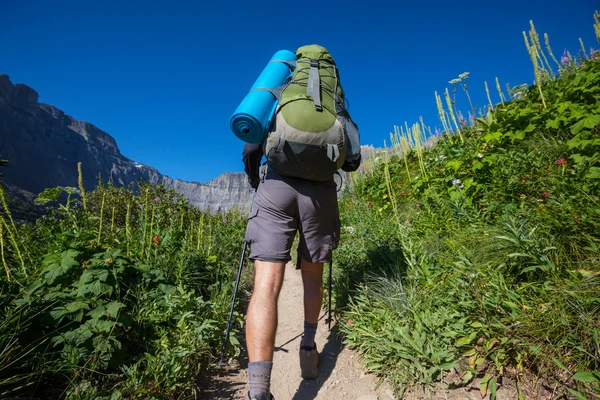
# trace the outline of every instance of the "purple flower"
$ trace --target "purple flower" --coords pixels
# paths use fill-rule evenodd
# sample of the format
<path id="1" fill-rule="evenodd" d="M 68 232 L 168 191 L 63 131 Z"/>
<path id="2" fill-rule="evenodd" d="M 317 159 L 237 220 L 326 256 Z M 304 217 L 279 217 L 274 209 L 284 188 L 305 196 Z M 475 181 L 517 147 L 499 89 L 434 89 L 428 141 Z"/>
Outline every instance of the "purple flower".
<path id="1" fill-rule="evenodd" d="M 457 185 L 461 183 L 460 179 L 454 179 L 453 181 L 452 179 L 452 184 L 455 185 Z"/>
<path id="2" fill-rule="evenodd" d="M 442 133 L 436 126 L 435 131 L 435 136 L 442 136 Z"/>
<path id="3" fill-rule="evenodd" d="M 569 57 L 568 57 L 566 49 L 565 50 L 563 56 L 561 57 L 561 61 L 563 64 L 568 62 L 569 61 Z"/>
<path id="4" fill-rule="evenodd" d="M 158 197 L 155 197 L 154 201 L 156 202 L 160 202 L 161 200 L 161 198 L 157 196 Z"/>
<path id="5" fill-rule="evenodd" d="M 362 164 L 359 169 L 361 173 L 364 173 L 364 167 Z"/>
<path id="6" fill-rule="evenodd" d="M 457 188 L 462 189 L 464 188 L 464 185 L 461 185 Z"/>

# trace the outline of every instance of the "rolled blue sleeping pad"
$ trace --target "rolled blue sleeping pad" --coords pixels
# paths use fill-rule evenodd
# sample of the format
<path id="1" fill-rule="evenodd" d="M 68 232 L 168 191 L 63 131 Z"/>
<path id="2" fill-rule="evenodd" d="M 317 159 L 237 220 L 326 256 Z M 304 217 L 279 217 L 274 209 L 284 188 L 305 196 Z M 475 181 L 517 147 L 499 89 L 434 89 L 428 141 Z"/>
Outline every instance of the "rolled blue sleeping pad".
<path id="1" fill-rule="evenodd" d="M 286 50 L 280 50 L 275 53 L 267 65 L 256 80 L 248 93 L 239 105 L 233 114 L 230 120 L 230 126 L 233 133 L 242 140 L 248 143 L 261 143 L 265 137 L 278 101 L 273 94 L 266 90 L 255 90 L 259 88 L 273 89 L 281 86 L 292 74 L 288 65 L 282 62 L 272 62 L 276 60 L 295 61 L 297 58 L 293 52 Z"/>

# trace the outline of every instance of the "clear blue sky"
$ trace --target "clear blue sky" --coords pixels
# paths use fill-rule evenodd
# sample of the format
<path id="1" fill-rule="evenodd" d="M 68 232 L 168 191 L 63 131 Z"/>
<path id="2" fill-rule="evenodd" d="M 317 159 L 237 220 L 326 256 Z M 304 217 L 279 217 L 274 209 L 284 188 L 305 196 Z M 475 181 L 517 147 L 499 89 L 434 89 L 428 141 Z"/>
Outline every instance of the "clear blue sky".
<path id="1" fill-rule="evenodd" d="M 421 115 L 429 126 L 439 125 L 433 91 L 443 92 L 451 79 L 466 71 L 470 72 L 469 85 L 475 104 L 486 105 L 483 81 L 491 85 L 493 100 L 499 101 L 493 79 L 513 85 L 533 82 L 533 69 L 523 42 L 522 31 L 528 30 L 532 18 L 540 35 L 547 32 L 557 58 L 565 48 L 577 54 L 580 36 L 588 49 L 600 47 L 593 32 L 593 11 L 600 8 L 598 0 L 412 1 L 245 1 L 68 1 L 2 0 L 0 19 L 0 73 L 8 74 L 14 83 L 25 83 L 39 92 L 41 102 L 52 104 L 78 119 L 89 121 L 113 136 L 126 157 L 157 168 L 162 173 L 178 179 L 206 182 L 225 172 L 244 170 L 240 158 L 243 143 L 229 129 L 229 118 L 274 52 L 316 42 L 328 48 L 337 61 L 350 104 L 350 111 L 360 128 L 362 143 L 382 146 L 395 125 L 416 122 Z"/>

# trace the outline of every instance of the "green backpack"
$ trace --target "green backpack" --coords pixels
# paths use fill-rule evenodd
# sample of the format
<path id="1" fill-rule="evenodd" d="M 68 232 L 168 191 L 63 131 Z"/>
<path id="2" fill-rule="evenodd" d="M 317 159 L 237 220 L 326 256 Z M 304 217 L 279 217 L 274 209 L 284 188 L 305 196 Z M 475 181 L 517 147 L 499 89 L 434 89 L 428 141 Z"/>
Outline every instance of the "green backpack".
<path id="1" fill-rule="evenodd" d="M 296 66 L 290 81 L 283 89 L 279 97 L 279 102 L 274 114 L 267 138 L 263 144 L 264 151 L 269 167 L 281 175 L 301 178 L 314 181 L 329 181 L 345 162 L 347 154 L 347 140 L 346 130 L 348 115 L 345 109 L 344 91 L 339 81 L 339 73 L 333 58 L 326 48 L 316 45 L 301 46 L 296 52 L 297 57 Z"/>

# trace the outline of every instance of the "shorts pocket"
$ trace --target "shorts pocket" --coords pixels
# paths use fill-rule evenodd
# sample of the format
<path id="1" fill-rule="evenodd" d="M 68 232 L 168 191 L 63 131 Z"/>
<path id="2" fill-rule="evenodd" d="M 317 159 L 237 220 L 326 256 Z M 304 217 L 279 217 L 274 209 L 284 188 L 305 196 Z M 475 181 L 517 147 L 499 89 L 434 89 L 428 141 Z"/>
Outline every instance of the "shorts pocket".
<path id="1" fill-rule="evenodd" d="M 249 244 L 255 243 L 256 239 L 257 232 L 256 221 L 252 221 L 257 217 L 259 211 L 259 207 L 255 205 L 251 211 L 247 219 L 247 222 L 245 234 L 245 241 Z"/>
<path id="2" fill-rule="evenodd" d="M 259 207 L 255 205 L 253 209 L 251 211 L 247 219 L 248 221 L 256 217 L 259 211 Z"/>

